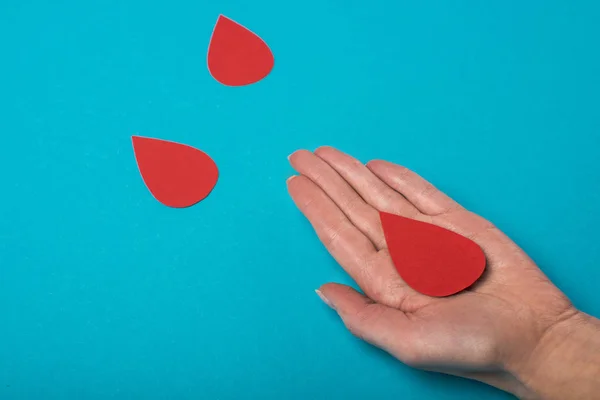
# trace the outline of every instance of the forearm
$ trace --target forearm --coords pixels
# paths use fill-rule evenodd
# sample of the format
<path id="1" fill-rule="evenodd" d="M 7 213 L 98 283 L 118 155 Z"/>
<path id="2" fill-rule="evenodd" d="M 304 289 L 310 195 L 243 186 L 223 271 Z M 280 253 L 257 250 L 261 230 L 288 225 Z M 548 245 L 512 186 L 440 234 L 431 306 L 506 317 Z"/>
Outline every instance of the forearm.
<path id="1" fill-rule="evenodd" d="M 523 365 L 516 367 L 514 373 L 531 394 L 525 398 L 549 400 L 587 400 L 600 399 L 600 320 L 594 318 L 583 313 L 579 313 L 563 323 L 556 325 L 544 337 L 535 351 Z"/>

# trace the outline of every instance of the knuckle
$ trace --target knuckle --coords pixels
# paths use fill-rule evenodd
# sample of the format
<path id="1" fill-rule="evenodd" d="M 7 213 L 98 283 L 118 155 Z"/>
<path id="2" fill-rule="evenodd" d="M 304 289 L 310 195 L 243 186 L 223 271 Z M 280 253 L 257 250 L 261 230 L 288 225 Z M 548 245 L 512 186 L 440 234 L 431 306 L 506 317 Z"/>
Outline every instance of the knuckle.
<path id="1" fill-rule="evenodd" d="M 311 180 L 317 184 L 319 186 L 321 186 L 326 180 L 326 178 L 323 173 L 319 168 L 312 168 L 308 171 L 308 175 L 309 175 Z"/>
<path id="2" fill-rule="evenodd" d="M 439 191 L 435 186 L 428 182 L 426 182 L 424 186 L 421 190 L 419 194 L 422 197 L 430 197 L 436 195 Z"/>
<path id="3" fill-rule="evenodd" d="M 315 198 L 311 196 L 306 198 L 305 199 L 302 203 L 302 207 L 304 210 L 308 210 L 314 206 Z"/>
<path id="4" fill-rule="evenodd" d="M 326 232 L 323 239 L 322 239 L 325 246 L 329 248 L 336 246 L 343 234 L 346 229 L 348 229 L 348 224 L 343 220 L 336 223 L 326 229 Z"/>
<path id="5" fill-rule="evenodd" d="M 382 313 L 383 313 L 384 309 L 375 303 L 367 304 L 366 306 L 356 313 L 356 318 L 360 321 L 361 325 L 365 326 L 370 324 L 374 321 L 381 317 Z"/>
<path id="6" fill-rule="evenodd" d="M 347 212 L 349 213 L 361 208 L 363 207 L 364 201 L 357 195 L 353 195 L 345 201 L 342 208 Z"/>
<path id="7" fill-rule="evenodd" d="M 346 317 L 345 324 L 350 332 L 355 336 L 365 340 L 369 341 L 369 336 L 367 332 L 372 329 L 375 321 L 380 318 L 384 310 L 376 304 L 369 304 L 353 314 Z"/>
<path id="8" fill-rule="evenodd" d="M 411 170 L 406 167 L 402 166 L 398 166 L 396 172 L 396 178 L 401 181 L 406 181 L 413 173 Z"/>

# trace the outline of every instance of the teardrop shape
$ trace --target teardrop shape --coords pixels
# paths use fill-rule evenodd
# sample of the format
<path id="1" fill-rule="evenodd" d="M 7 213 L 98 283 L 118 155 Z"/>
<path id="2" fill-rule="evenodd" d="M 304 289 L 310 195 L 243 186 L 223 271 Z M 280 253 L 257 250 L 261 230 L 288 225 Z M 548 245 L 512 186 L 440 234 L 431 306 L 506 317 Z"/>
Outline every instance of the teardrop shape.
<path id="1" fill-rule="evenodd" d="M 480 247 L 474 242 L 458 234 L 438 226 L 383 212 L 380 212 L 382 226 L 390 255 L 399 274 L 406 283 L 415 290 L 426 295 L 438 297 L 447 296 L 460 292 L 473 284 L 482 274 L 486 265 L 485 255 Z"/>
<path id="2" fill-rule="evenodd" d="M 248 85 L 259 81 L 268 75 L 274 66 L 274 58 L 272 52 L 264 41 L 251 31 L 227 17 L 220 15 L 215 26 L 209 45 L 207 61 L 209 70 L 214 79 L 227 86 L 239 86 Z"/>
<path id="3" fill-rule="evenodd" d="M 158 201 L 167 206 L 177 208 L 182 208 L 191 206 L 207 197 L 214 187 L 218 179 L 218 168 L 212 159 L 205 153 L 190 146 L 173 142 L 138 136 L 132 136 L 132 141 L 137 164 L 143 180 L 148 189 Z"/>

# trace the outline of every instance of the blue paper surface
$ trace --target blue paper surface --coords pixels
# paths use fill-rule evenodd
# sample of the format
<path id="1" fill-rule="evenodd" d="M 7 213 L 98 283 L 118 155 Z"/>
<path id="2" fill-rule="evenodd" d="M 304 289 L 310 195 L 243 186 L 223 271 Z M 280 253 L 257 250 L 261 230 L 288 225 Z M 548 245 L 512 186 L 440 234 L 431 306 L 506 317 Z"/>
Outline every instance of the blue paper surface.
<path id="1" fill-rule="evenodd" d="M 321 303 L 313 290 L 327 281 L 351 282 L 330 257 L 288 197 L 284 180 L 292 173 L 286 158 L 293 150 L 331 144 L 365 161 L 379 157 L 411 167 L 469 208 L 490 219 L 519 243 L 582 310 L 600 316 L 597 228 L 600 223 L 600 134 L 600 54 L 598 50 L 600 3 L 549 1 L 309 1 L 84 1 L 3 0 L 0 9 L 0 399 L 437 399 L 505 399 L 512 398 L 476 382 L 411 370 L 351 336 L 333 312 Z M 130 145 L 133 134 L 185 143 L 205 151 L 219 164 L 220 180 L 208 199 L 189 209 L 170 209 L 155 201 L 142 182 Z M 242 88 L 224 87 L 212 79 L 206 67 L 206 49 L 216 19 L 221 12 L 262 36 L 275 54 L 275 68 L 264 81 Z"/>

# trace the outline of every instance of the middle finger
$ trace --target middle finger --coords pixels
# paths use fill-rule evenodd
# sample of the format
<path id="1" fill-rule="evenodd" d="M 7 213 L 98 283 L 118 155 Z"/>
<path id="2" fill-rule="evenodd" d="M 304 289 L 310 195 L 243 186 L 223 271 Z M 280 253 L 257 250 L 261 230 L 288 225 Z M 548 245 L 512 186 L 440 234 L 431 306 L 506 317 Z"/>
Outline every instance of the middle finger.
<path id="1" fill-rule="evenodd" d="M 385 240 L 379 219 L 378 211 L 364 201 L 362 197 L 329 165 L 320 158 L 311 152 L 304 150 L 299 150 L 291 155 L 289 159 L 292 166 L 301 174 L 307 177 L 320 187 L 336 204 L 355 226 L 369 238 L 378 249 L 385 248 Z"/>
<path id="2" fill-rule="evenodd" d="M 324 146 L 316 150 L 314 153 L 327 163 L 336 171 L 371 205 L 378 210 L 395 214 L 414 219 L 418 219 L 421 215 L 418 209 L 403 196 L 391 188 L 381 180 L 363 164 L 354 158 L 332 147 Z"/>
<path id="3" fill-rule="evenodd" d="M 417 308 L 432 301 L 429 297 L 418 294 L 405 283 L 397 272 L 386 249 L 378 251 L 364 234 L 350 222 L 344 214 L 319 186 L 306 177 L 301 175 L 288 179 L 288 189 L 294 201 L 298 207 L 311 223 L 317 234 L 330 253 L 362 289 L 367 296 L 377 302 L 406 311 L 412 311 Z"/>

